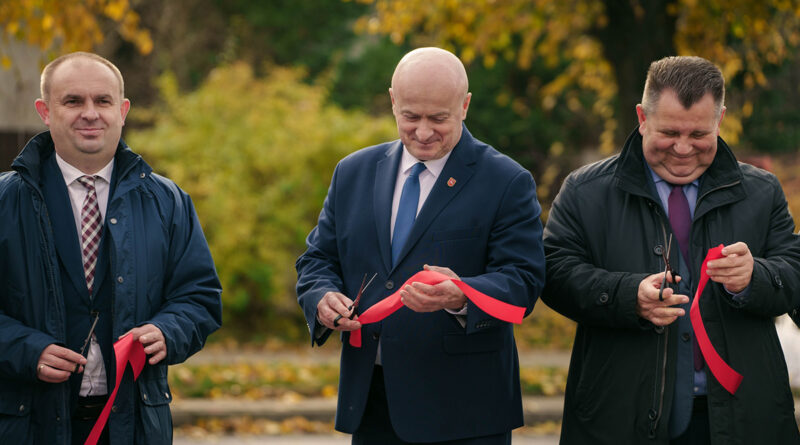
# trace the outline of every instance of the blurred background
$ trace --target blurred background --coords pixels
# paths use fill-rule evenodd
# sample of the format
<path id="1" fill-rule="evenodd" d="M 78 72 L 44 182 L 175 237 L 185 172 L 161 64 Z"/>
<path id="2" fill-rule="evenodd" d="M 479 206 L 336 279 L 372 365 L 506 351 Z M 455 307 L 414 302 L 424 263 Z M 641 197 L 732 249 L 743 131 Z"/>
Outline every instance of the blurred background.
<path id="1" fill-rule="evenodd" d="M 471 133 L 521 162 L 536 178 L 544 218 L 564 176 L 579 165 L 613 154 L 636 125 L 635 104 L 639 102 L 649 63 L 667 55 L 700 55 L 721 67 L 728 87 L 722 135 L 741 159 L 774 172 L 781 179 L 794 216 L 800 212 L 800 58 L 800 1 L 796 0 L 562 0 L 350 0 L 0 0 L 0 170 L 6 170 L 29 137 L 45 129 L 34 110 L 41 67 L 58 55 L 77 50 L 94 51 L 112 60 L 121 69 L 133 107 L 122 137 L 159 172 L 173 179 L 193 197 L 223 283 L 224 325 L 200 356 L 172 370 L 171 381 L 177 397 L 172 410 L 193 400 L 276 401 L 283 405 L 335 400 L 338 340 L 311 354 L 304 319 L 296 302 L 294 261 L 304 250 L 304 238 L 315 224 L 336 161 L 354 150 L 397 137 L 387 91 L 394 66 L 404 53 L 418 46 L 440 46 L 455 52 L 466 64 L 473 96 L 467 123 Z M 540 304 L 517 332 L 523 361 L 523 388 L 529 397 L 557 397 L 562 393 L 574 325 Z M 202 410 L 177 420 L 185 435 L 232 432 L 264 434 L 330 430 L 330 419 L 301 413 L 274 417 L 244 412 L 226 418 L 202 416 Z M 544 433 L 557 431 L 557 417 L 530 420 Z"/>

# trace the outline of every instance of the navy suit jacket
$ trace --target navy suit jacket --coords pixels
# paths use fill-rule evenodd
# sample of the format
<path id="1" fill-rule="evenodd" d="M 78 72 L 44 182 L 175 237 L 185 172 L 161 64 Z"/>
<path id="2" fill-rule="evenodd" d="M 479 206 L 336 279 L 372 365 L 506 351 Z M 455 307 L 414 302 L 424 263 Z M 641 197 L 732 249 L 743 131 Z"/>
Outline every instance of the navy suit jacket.
<path id="1" fill-rule="evenodd" d="M 420 211 L 396 266 L 392 266 L 390 236 L 391 205 L 403 146 L 399 140 L 359 150 L 338 162 L 318 223 L 307 238 L 307 251 L 297 260 L 299 304 L 303 307 L 313 342 L 324 343 L 330 333 L 315 339 L 317 303 L 327 291 L 341 292 L 354 299 L 365 273 L 378 276 L 362 297 L 359 313 L 391 294 L 425 264 L 449 267 L 473 288 L 500 300 L 527 308 L 526 314 L 530 313 L 544 285 L 544 262 L 540 208 L 531 174 L 508 157 L 476 139 L 463 126 L 463 133 Z M 465 328 L 449 312 L 415 313 L 405 306 L 381 322 L 363 326 L 362 348 L 353 348 L 348 344 L 349 332 L 343 335 L 336 429 L 350 434 L 358 428 L 364 411 L 379 340 L 390 416 L 398 436 L 407 441 L 442 441 L 507 432 L 523 424 L 517 352 L 511 324 L 493 318 L 473 305 L 469 305 Z"/>

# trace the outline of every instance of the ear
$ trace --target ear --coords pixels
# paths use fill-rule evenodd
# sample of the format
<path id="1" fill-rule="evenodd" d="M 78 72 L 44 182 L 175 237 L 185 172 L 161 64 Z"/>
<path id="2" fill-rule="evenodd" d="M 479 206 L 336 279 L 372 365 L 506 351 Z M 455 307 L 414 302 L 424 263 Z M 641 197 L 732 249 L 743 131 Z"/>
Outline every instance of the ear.
<path id="1" fill-rule="evenodd" d="M 122 119 L 122 124 L 124 127 L 125 120 L 128 113 L 130 109 L 130 101 L 127 99 L 123 99 L 123 100 L 120 106 L 120 110 Z"/>
<path id="2" fill-rule="evenodd" d="M 721 112 L 719 120 L 717 124 L 717 135 L 719 135 L 721 124 L 722 121 L 724 117 L 726 111 L 726 107 L 724 105 L 721 110 Z"/>
<path id="3" fill-rule="evenodd" d="M 637 104 L 636 107 L 636 111 L 638 119 L 639 125 L 639 126 L 638 130 L 641 135 L 644 135 L 644 131 L 646 122 L 646 117 L 645 113 L 641 104 Z"/>
<path id="4" fill-rule="evenodd" d="M 462 114 L 461 121 L 465 120 L 467 116 L 467 112 L 470 104 L 471 98 L 471 93 L 467 93 L 464 102 L 462 106 Z"/>
<path id="5" fill-rule="evenodd" d="M 49 122 L 49 109 L 47 103 L 41 99 L 37 99 L 35 102 L 35 107 L 37 112 L 40 116 L 45 125 L 49 127 L 50 123 Z"/>

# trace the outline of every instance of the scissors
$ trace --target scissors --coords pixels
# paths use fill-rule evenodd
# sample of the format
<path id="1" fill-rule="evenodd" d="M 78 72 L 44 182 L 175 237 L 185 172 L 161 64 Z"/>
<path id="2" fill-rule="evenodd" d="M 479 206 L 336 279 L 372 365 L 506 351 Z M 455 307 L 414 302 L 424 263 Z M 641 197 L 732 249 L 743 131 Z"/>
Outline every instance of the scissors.
<path id="1" fill-rule="evenodd" d="M 97 324 L 99 317 L 99 312 L 96 311 L 92 311 L 91 315 L 95 316 L 87 337 L 84 342 L 80 350 L 80 355 L 84 355 L 85 350 L 91 339 L 93 335 L 93 332 Z M 73 373 L 77 373 L 80 365 L 76 363 Z"/>
<path id="2" fill-rule="evenodd" d="M 666 244 L 667 244 L 666 249 L 662 253 L 662 257 L 665 263 L 665 268 L 664 275 L 661 286 L 659 290 L 659 301 L 663 301 L 663 291 L 667 285 L 667 271 L 671 274 L 673 278 L 673 283 L 680 275 L 675 274 L 672 269 L 669 262 L 669 258 L 670 256 L 672 239 L 673 235 L 671 233 Z"/>
<path id="3" fill-rule="evenodd" d="M 377 272 L 369 279 L 368 283 L 366 280 L 367 274 L 364 274 L 360 288 L 354 301 L 348 308 L 348 311 L 352 311 L 348 318 L 351 319 L 355 316 L 355 308 L 357 308 L 364 290 L 368 287 L 377 275 Z M 339 320 L 344 316 L 340 314 L 336 316 L 333 322 L 333 327 L 338 327 Z"/>

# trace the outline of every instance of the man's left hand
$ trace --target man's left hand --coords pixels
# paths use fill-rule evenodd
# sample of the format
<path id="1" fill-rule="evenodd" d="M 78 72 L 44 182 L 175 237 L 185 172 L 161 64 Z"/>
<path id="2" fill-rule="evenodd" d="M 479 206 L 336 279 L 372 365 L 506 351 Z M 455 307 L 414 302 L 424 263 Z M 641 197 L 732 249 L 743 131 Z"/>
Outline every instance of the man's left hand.
<path id="1" fill-rule="evenodd" d="M 154 365 L 167 357 L 167 346 L 162 332 L 154 324 L 147 324 L 133 329 L 127 332 L 133 335 L 133 341 L 139 341 L 143 344 L 145 353 L 150 357 L 148 361 L 149 365 Z"/>
<path id="2" fill-rule="evenodd" d="M 754 260 L 748 246 L 743 242 L 738 242 L 724 247 L 721 252 L 725 257 L 707 262 L 707 271 L 709 278 L 713 281 L 722 284 L 730 292 L 736 294 L 742 292 L 750 284 L 752 276 L 754 264 Z"/>
<path id="3" fill-rule="evenodd" d="M 463 308 L 466 301 L 466 296 L 451 280 L 447 280 L 435 285 L 429 285 L 417 282 L 406 286 L 400 292 L 401 300 L 407 307 L 417 312 L 431 312 L 447 308 L 451 310 L 457 311 Z M 453 279 L 459 279 L 458 275 L 448 268 L 444 267 L 424 265 L 424 269 L 441 273 Z"/>

